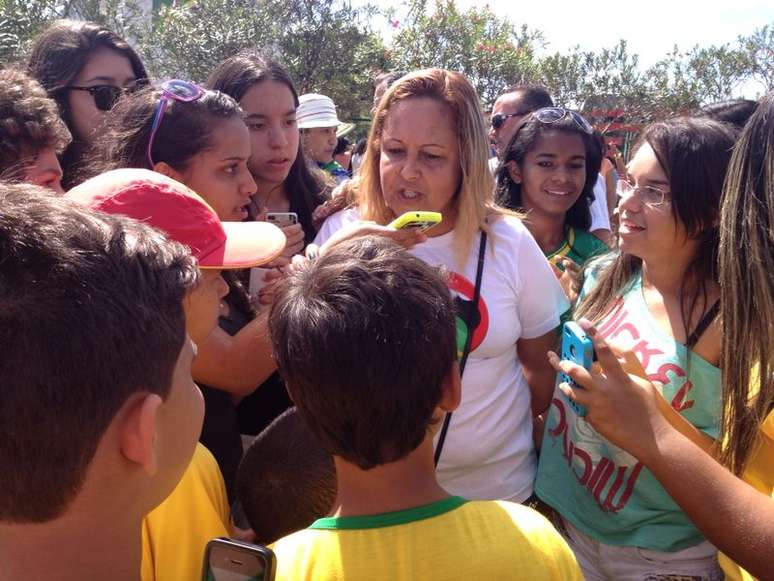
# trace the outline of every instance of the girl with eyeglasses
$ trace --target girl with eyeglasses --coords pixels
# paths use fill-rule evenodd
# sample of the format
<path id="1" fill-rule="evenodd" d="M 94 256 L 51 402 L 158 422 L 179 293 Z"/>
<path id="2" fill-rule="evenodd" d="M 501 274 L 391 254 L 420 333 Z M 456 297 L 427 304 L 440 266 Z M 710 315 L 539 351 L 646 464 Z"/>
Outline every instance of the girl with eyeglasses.
<path id="1" fill-rule="evenodd" d="M 589 232 L 591 221 L 590 205 L 594 198 L 593 189 L 596 183 L 602 156 L 601 143 L 586 120 L 577 113 L 557 107 L 546 107 L 529 115 L 507 145 L 497 177 L 497 198 L 500 205 L 526 213 L 524 222 L 553 267 L 570 301 L 574 301 L 577 295 L 576 281 L 579 267 L 592 257 L 607 252 L 607 246 Z"/>
<path id="2" fill-rule="evenodd" d="M 59 157 L 63 171 L 62 185 L 68 189 L 80 181 L 79 171 L 105 117 L 122 93 L 133 90 L 147 82 L 147 74 L 141 59 L 129 44 L 110 30 L 95 23 L 60 19 L 38 36 L 32 48 L 27 65 L 28 73 L 40 83 L 57 103 L 62 117 L 74 139 Z"/>
<path id="3" fill-rule="evenodd" d="M 232 98 L 218 91 L 205 90 L 191 83 L 173 80 L 128 96 L 117 103 L 106 122 L 103 135 L 96 143 L 96 159 L 91 173 L 95 175 L 111 169 L 129 167 L 150 169 L 166 175 L 186 185 L 206 200 L 222 221 L 240 222 L 248 219 L 248 208 L 257 187 L 248 166 L 251 155 L 250 133 L 244 121 L 244 112 Z M 276 364 L 271 356 L 267 333 L 267 311 L 255 312 L 242 284 L 230 273 L 223 273 L 230 290 L 222 304 L 219 326 L 200 345 L 192 368 L 194 379 L 201 385 L 205 400 L 205 416 L 201 440 L 218 460 L 230 496 L 232 495 L 236 470 L 242 454 L 242 446 L 235 402 L 251 393 L 276 371 Z"/>
<path id="4" fill-rule="evenodd" d="M 603 369 L 592 375 L 569 363 L 553 358 L 553 364 L 569 374 L 586 389 L 564 388 L 569 396 L 588 407 L 588 416 L 594 428 L 642 461 L 702 532 L 723 554 L 718 556 L 726 579 L 736 581 L 770 578 L 774 556 L 774 330 L 770 318 L 774 308 L 774 235 L 770 226 L 774 221 L 774 92 L 763 98 L 741 133 L 730 162 L 723 195 L 719 259 L 723 331 L 721 361 L 723 372 L 723 423 L 718 445 L 709 451 L 665 411 L 656 387 L 647 381 L 626 374 L 600 335 L 590 327 Z"/>
<path id="5" fill-rule="evenodd" d="M 669 407 L 691 424 L 697 438 L 708 446 L 718 437 L 721 413 L 720 372 L 721 331 L 717 316 L 720 292 L 717 267 L 721 191 L 735 136 L 729 127 L 705 119 L 678 119 L 653 124 L 644 131 L 638 148 L 619 184 L 620 231 L 618 251 L 594 261 L 589 268 L 574 316 L 589 318 L 618 351 L 629 355 L 631 368 L 652 381 Z M 685 575 L 704 580 L 720 578 L 715 550 L 642 463 L 598 434 L 561 392 L 557 390 L 546 418 L 536 489 L 538 496 L 557 511 L 562 526 L 587 579 L 641 579 L 646 575 Z"/>

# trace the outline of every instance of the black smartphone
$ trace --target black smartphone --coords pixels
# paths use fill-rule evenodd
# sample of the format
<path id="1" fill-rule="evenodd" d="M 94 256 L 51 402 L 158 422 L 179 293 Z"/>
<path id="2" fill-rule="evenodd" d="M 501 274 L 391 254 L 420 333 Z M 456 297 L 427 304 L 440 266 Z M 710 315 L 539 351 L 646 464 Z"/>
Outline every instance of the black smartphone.
<path id="1" fill-rule="evenodd" d="M 275 577 L 276 565 L 276 558 L 274 554 L 269 548 L 262 546 L 226 538 L 215 538 L 208 543 L 205 550 L 203 566 L 202 581 L 273 581 Z"/>

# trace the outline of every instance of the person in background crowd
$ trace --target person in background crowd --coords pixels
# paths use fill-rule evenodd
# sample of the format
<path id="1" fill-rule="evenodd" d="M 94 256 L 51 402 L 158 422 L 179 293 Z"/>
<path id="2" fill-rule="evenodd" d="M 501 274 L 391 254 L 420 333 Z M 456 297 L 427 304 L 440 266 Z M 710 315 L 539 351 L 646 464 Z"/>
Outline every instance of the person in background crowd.
<path id="1" fill-rule="evenodd" d="M 338 137 L 336 147 L 333 153 L 334 160 L 347 170 L 349 176 L 351 177 L 352 174 L 351 169 L 351 159 L 352 153 L 350 149 L 350 142 L 344 137 Z"/>
<path id="2" fill-rule="evenodd" d="M 490 168 L 494 171 L 497 167 L 506 150 L 507 146 L 515 134 L 522 120 L 531 113 L 539 109 L 554 106 L 553 101 L 547 90 L 541 86 L 519 84 L 510 88 L 496 99 L 491 112 L 489 138 L 496 152 L 496 157 L 490 160 Z"/>
<path id="3" fill-rule="evenodd" d="M 56 103 L 47 97 L 45 90 L 34 80 L 20 70 L 5 69 L 0 71 L 0 177 L 3 181 L 26 182 L 50 188 L 58 194 L 64 193 L 61 183 L 62 172 L 57 156 L 68 144 L 71 138 L 69 132 L 59 116 Z"/>
<path id="4" fill-rule="evenodd" d="M 237 494 L 248 526 L 255 534 L 257 542 L 268 545 L 282 537 L 309 526 L 317 519 L 329 514 L 336 496 L 336 478 L 333 458 L 312 433 L 293 407 L 285 411 L 257 436 L 246 451 L 239 468 L 237 479 Z"/>
<path id="5" fill-rule="evenodd" d="M 510 141 L 507 150 L 503 152 L 502 164 L 497 177 L 497 200 L 502 206 L 527 213 L 523 221 L 552 265 L 569 300 L 573 304 L 578 292 L 577 283 L 580 266 L 593 257 L 607 251 L 607 247 L 588 232 L 591 223 L 590 206 L 602 156 L 601 146 L 588 122 L 576 112 L 555 107 L 536 110 L 525 118 Z"/>
<path id="6" fill-rule="evenodd" d="M 222 300 L 229 289 L 221 274 L 222 270 L 262 264 L 273 259 L 284 248 L 284 239 L 278 228 L 266 223 L 222 223 L 205 201 L 183 185 L 159 173 L 141 169 L 118 169 L 99 175 L 70 190 L 66 196 L 95 210 L 136 218 L 163 231 L 167 237 L 189 247 L 200 269 L 201 282 L 184 299 L 187 334 L 195 344 L 202 344 L 216 326 Z M 201 570 L 202 556 L 207 542 L 213 538 L 231 535 L 228 499 L 222 475 L 212 454 L 201 444 L 197 444 L 193 458 L 175 489 L 164 501 L 144 518 L 142 527 L 143 551 L 141 581 L 173 581 L 196 578 Z"/>
<path id="7" fill-rule="evenodd" d="M 722 186 L 736 134 L 728 126 L 708 119 L 680 118 L 648 125 L 619 185 L 620 201 L 619 252 L 603 257 L 589 267 L 575 318 L 586 317 L 598 324 L 604 335 L 622 350 L 632 352 L 641 374 L 656 383 L 666 405 L 679 413 L 708 448 L 718 436 L 721 412 L 720 373 L 721 328 L 717 318 L 720 290 L 717 277 L 718 223 Z M 645 576 L 687 576 L 706 581 L 720 578 L 715 549 L 701 534 L 649 472 L 643 470 L 643 464 L 593 430 L 581 414 L 558 393 L 547 414 L 536 487 L 537 495 L 561 515 L 561 526 L 588 580 L 641 580 Z"/>
<path id="8" fill-rule="evenodd" d="M 232 98 L 220 92 L 206 90 L 185 81 L 171 80 L 158 88 L 145 90 L 126 97 L 118 103 L 111 114 L 97 146 L 99 156 L 95 161 L 93 173 L 125 167 L 151 169 L 179 181 L 201 196 L 224 222 L 240 222 L 248 218 L 248 207 L 256 186 L 247 165 L 251 155 L 250 133 L 244 121 L 244 113 Z M 244 287 L 232 273 L 224 273 L 229 289 L 217 328 L 200 344 L 192 373 L 202 389 L 207 404 L 201 441 L 218 460 L 231 499 L 234 481 L 243 450 L 235 402 L 251 393 L 274 373 L 276 365 L 271 356 L 266 327 L 266 314 L 256 313 Z"/>
<path id="9" fill-rule="evenodd" d="M 378 74 L 373 80 L 373 85 L 374 91 L 372 105 L 370 112 L 373 117 L 379 105 L 381 99 L 392 84 L 407 73 L 400 71 L 388 71 Z"/>
<path id="10" fill-rule="evenodd" d="M 258 187 L 249 206 L 251 219 L 262 218 L 265 212 L 294 212 L 298 218 L 298 224 L 282 228 L 288 240 L 285 254 L 273 266 L 287 265 L 292 257 L 313 240 L 317 232 L 312 217 L 313 213 L 327 198 L 329 193 L 324 173 L 316 168 L 310 168 L 301 145 L 296 113 L 299 102 L 295 86 L 287 70 L 276 61 L 257 51 L 244 51 L 222 62 L 211 74 L 207 82 L 209 89 L 223 92 L 238 101 L 244 111 L 251 142 L 251 155 L 247 165 Z M 286 409 L 292 405 L 279 375 L 273 372 L 254 392 L 243 399 L 237 409 L 241 434 L 257 435 Z M 264 282 L 278 273 L 274 270 L 263 270 Z"/>
<path id="11" fill-rule="evenodd" d="M 746 99 L 734 99 L 713 103 L 705 106 L 699 111 L 699 115 L 711 118 L 721 122 L 727 123 L 741 131 L 758 106 L 758 102 Z"/>
<path id="12" fill-rule="evenodd" d="M 60 161 L 64 174 L 62 181 L 65 191 L 81 180 L 80 169 L 87 160 L 85 155 L 97 137 L 108 112 L 124 92 L 135 90 L 147 83 L 147 73 L 141 59 L 129 44 L 110 30 L 96 23 L 70 20 L 59 20 L 38 36 L 30 52 L 27 67 L 28 73 L 37 80 L 57 103 L 61 115 L 73 138 L 61 156 Z"/>
<path id="13" fill-rule="evenodd" d="M 724 553 L 718 556 L 726 579 L 737 581 L 770 578 L 774 552 L 774 385 L 772 381 L 774 333 L 768 314 L 774 310 L 774 286 L 771 276 L 774 237 L 768 225 L 774 222 L 774 93 L 767 95 L 750 118 L 734 149 L 725 183 L 720 221 L 720 256 L 721 318 L 723 322 L 721 365 L 723 372 L 723 422 L 717 445 L 710 450 L 721 462 L 716 461 L 685 424 L 676 422 L 653 383 L 626 374 L 598 332 L 588 326 L 603 370 L 591 374 L 554 356 L 551 363 L 566 372 L 586 390 L 560 386 L 571 399 L 589 408 L 588 421 L 603 435 L 635 456 L 648 468 L 706 538 Z"/>
<path id="14" fill-rule="evenodd" d="M 312 222 L 312 212 L 329 197 L 324 176 L 315 170 L 310 171 L 301 143 L 297 119 L 298 95 L 294 84 L 287 70 L 276 61 L 256 51 L 244 51 L 222 62 L 211 74 L 207 82 L 208 89 L 225 93 L 237 101 L 245 114 L 245 121 L 250 131 L 251 151 L 248 167 L 256 183 L 257 190 L 252 197 L 250 215 L 254 218 L 263 211 L 297 213 L 304 245 L 312 241 L 317 231 Z M 298 228 L 285 228 L 291 250 L 298 252 L 304 247 L 298 245 Z"/>
<path id="15" fill-rule="evenodd" d="M 0 185 L 0 275 L 3 310 L 0 328 L 0 441 L 0 463 L 13 469 L 0 470 L 0 580 L 5 581 L 28 579 L 71 581 L 90 579 L 137 581 L 141 562 L 141 522 L 144 516 L 170 494 L 192 459 L 203 416 L 202 396 L 190 375 L 195 348 L 186 334 L 184 300 L 201 280 L 195 260 L 184 246 L 166 239 L 159 231 L 128 218 L 97 213 L 31 184 Z"/>
<path id="16" fill-rule="evenodd" d="M 444 413 L 456 409 L 461 399 L 454 304 L 440 272 L 385 238 L 367 237 L 343 242 L 291 277 L 272 308 L 270 323 L 274 350 L 300 415 L 317 441 L 333 456 L 338 490 L 328 518 L 319 518 L 307 528 L 278 540 L 272 547 L 277 556 L 277 580 L 313 579 L 317 580 L 480 579 L 581 580 L 580 572 L 571 551 L 546 519 L 533 510 L 514 503 L 495 501 L 470 501 L 450 494 L 438 484 L 433 463 L 433 436 Z M 309 313 L 314 313 L 315 325 L 309 325 Z M 487 172 L 482 154 L 482 171 Z"/>
<path id="17" fill-rule="evenodd" d="M 365 231 L 397 237 L 407 244 L 417 243 L 411 252 L 431 264 L 445 267 L 454 273 L 448 281 L 459 309 L 458 353 L 463 360 L 470 353 L 463 374 L 463 403 L 450 419 L 444 443 L 437 444 L 439 482 L 450 492 L 472 498 L 524 501 L 531 497 L 536 468 L 531 419 L 549 406 L 555 377 L 545 357 L 546 350 L 554 347 L 560 314 L 566 311 L 569 303 L 542 252 L 520 219 L 494 206 L 494 181 L 487 164 L 488 142 L 478 95 L 463 75 L 437 68 L 410 73 L 394 83 L 380 101 L 370 135 L 366 156 L 358 178 L 352 180 L 358 205 L 328 217 L 317 237 L 321 253 L 341 239 Z M 428 231 L 426 241 L 407 230 L 395 231 L 384 226 L 403 213 L 418 210 L 441 212 L 443 221 Z M 363 225 L 361 220 L 377 223 Z"/>
<path id="18" fill-rule="evenodd" d="M 299 105 L 296 112 L 297 125 L 301 131 L 301 139 L 306 155 L 322 170 L 331 176 L 336 183 L 340 183 L 349 178 L 347 171 L 334 160 L 333 156 L 337 143 L 337 129 L 341 123 L 338 118 L 335 105 L 331 98 L 320 94 L 311 93 L 299 96 Z"/>

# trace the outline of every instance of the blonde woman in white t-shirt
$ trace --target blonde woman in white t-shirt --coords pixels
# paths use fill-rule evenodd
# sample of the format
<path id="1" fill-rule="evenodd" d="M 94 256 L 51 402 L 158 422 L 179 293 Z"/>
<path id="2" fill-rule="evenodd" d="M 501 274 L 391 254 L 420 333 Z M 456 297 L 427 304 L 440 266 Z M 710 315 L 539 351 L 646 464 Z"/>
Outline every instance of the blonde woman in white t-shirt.
<path id="1" fill-rule="evenodd" d="M 338 240 L 364 233 L 378 233 L 397 239 L 428 263 L 450 270 L 449 285 L 458 308 L 458 355 L 470 351 L 462 377 L 462 403 L 450 421 L 438 465 L 439 481 L 450 493 L 478 499 L 504 499 L 522 502 L 531 496 L 536 467 L 532 435 L 532 418 L 546 410 L 552 397 L 555 374 L 546 361 L 546 351 L 555 347 L 559 316 L 567 307 L 565 297 L 543 254 L 518 217 L 495 206 L 492 179 L 487 164 L 488 145 L 486 126 L 476 92 L 462 74 L 433 68 L 408 74 L 391 86 L 376 111 L 360 175 L 347 186 L 355 205 L 327 218 L 315 241 L 323 251 Z M 399 215 L 414 210 L 442 212 L 443 221 L 423 235 L 408 231 L 395 231 L 385 225 Z M 483 232 L 486 236 L 478 308 L 473 307 Z"/>

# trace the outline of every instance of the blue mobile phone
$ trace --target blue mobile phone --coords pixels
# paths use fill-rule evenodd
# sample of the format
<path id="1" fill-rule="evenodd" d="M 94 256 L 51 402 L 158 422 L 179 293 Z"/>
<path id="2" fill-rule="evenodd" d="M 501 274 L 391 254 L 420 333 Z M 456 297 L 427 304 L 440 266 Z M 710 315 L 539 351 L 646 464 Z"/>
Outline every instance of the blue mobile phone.
<path id="1" fill-rule="evenodd" d="M 569 321 L 564 324 L 562 332 L 561 359 L 571 361 L 589 370 L 590 370 L 594 359 L 594 351 L 592 341 L 579 325 L 573 321 Z M 587 413 L 586 408 L 574 402 L 565 396 L 566 400 L 579 416 L 584 417 Z M 574 388 L 581 388 L 570 377 L 562 372 L 560 372 L 560 380 L 569 384 Z"/>

